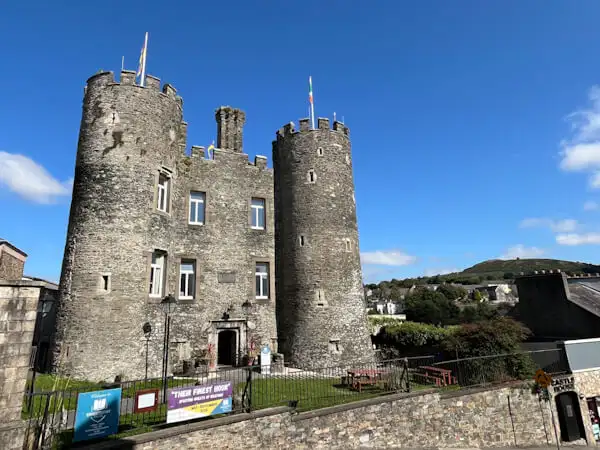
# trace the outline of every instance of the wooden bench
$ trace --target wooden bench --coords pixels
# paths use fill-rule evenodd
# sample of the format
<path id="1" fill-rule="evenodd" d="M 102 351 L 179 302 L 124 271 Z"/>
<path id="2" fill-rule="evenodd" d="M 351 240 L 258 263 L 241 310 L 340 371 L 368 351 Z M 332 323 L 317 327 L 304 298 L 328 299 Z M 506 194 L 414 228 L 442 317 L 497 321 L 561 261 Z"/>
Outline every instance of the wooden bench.
<path id="1" fill-rule="evenodd" d="M 387 370 L 373 369 L 355 369 L 353 370 L 348 370 L 348 377 L 342 377 L 343 385 L 347 381 L 351 388 L 359 391 L 357 392 L 362 392 L 362 385 L 375 385 L 383 379 L 383 376 L 389 372 Z"/>
<path id="2" fill-rule="evenodd" d="M 423 375 L 427 378 L 433 378 L 441 381 L 440 382 L 436 381 L 436 385 L 448 385 L 457 384 L 457 378 L 452 376 L 452 371 L 448 369 L 430 366 L 421 366 L 417 369 L 421 371 L 420 375 Z"/>

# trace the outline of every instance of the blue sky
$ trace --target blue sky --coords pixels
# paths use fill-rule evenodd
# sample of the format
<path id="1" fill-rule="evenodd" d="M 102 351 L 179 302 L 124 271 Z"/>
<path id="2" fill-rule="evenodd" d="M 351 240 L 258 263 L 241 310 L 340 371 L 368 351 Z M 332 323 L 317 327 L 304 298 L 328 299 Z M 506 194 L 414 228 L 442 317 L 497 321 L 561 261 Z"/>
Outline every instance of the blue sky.
<path id="1" fill-rule="evenodd" d="M 118 71 L 124 54 L 126 68 L 135 70 L 145 30 L 150 32 L 148 72 L 174 85 L 184 99 L 184 115 L 189 124 L 189 145 L 208 145 L 215 137 L 214 108 L 230 104 L 246 110 L 245 151 L 269 156 L 274 133 L 282 124 L 307 116 L 307 75 L 313 75 L 316 116 L 343 117 L 351 130 L 361 249 L 365 278 L 369 281 L 457 270 L 489 258 L 542 256 L 599 263 L 600 213 L 600 87 L 600 51 L 599 2 L 540 0 L 374 1 L 315 1 L 143 2 L 93 3 L 73 1 L 26 1 L 5 3 L 0 20 L 0 48 L 3 58 L 0 145 L 0 235 L 29 253 L 26 273 L 58 280 L 65 238 L 84 84 L 86 79 L 100 69 Z"/>

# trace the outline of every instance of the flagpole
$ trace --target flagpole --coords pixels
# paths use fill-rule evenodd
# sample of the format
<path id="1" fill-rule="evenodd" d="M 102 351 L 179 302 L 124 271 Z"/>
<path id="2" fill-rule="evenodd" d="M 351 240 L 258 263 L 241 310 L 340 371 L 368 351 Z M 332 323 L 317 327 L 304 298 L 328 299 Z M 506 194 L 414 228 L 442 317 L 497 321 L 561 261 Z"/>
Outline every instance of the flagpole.
<path id="1" fill-rule="evenodd" d="M 125 70 L 124 69 L 124 56 L 122 56 L 122 60 L 121 71 Z"/>
<path id="2" fill-rule="evenodd" d="M 309 93 L 310 107 L 311 121 L 312 125 L 312 129 L 315 129 L 314 105 L 314 100 L 312 88 L 312 76 L 309 76 L 309 87 L 310 91 Z"/>
<path id="3" fill-rule="evenodd" d="M 148 32 L 146 32 L 145 35 L 144 47 L 143 54 L 142 65 L 142 69 L 140 85 L 141 86 L 143 87 L 145 83 L 146 65 L 147 46 L 148 42 Z"/>

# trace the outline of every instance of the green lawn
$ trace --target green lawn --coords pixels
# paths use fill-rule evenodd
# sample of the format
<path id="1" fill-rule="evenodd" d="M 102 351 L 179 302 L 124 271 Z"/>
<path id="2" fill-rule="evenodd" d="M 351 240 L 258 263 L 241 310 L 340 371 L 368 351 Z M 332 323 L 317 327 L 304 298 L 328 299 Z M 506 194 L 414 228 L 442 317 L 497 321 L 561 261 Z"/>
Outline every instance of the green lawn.
<path id="1" fill-rule="evenodd" d="M 47 392 L 63 390 L 71 390 L 80 391 L 86 388 L 92 388 L 95 390 L 101 387 L 100 383 L 84 380 L 79 380 L 47 374 L 37 374 L 35 378 L 35 392 Z M 29 379 L 26 386 L 28 391 L 31 385 L 31 381 Z"/>
<path id="2" fill-rule="evenodd" d="M 380 385 L 363 387 L 362 392 L 351 389 L 347 386 L 341 386 L 339 378 L 324 379 L 320 378 L 271 378 L 267 379 L 256 379 L 252 381 L 251 405 L 253 410 L 286 405 L 291 401 L 297 401 L 298 410 L 303 411 L 341 404 L 382 395 L 387 391 Z M 237 386 L 238 393 L 243 391 L 245 382 Z"/>

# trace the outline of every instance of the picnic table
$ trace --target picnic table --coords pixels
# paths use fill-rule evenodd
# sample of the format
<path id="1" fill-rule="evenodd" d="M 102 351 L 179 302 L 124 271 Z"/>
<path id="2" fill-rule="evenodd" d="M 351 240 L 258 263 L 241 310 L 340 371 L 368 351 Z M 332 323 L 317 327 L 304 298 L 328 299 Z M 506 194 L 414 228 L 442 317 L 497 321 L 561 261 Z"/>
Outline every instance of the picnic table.
<path id="1" fill-rule="evenodd" d="M 457 383 L 456 377 L 452 377 L 452 371 L 448 369 L 444 369 L 439 367 L 429 366 L 419 366 L 420 373 L 416 374 L 421 376 L 427 380 L 431 380 L 438 386 L 443 386 L 452 385 Z"/>
<path id="2" fill-rule="evenodd" d="M 362 385 L 375 385 L 383 379 L 384 375 L 388 374 L 390 372 L 388 370 L 380 369 L 348 369 L 347 372 L 348 377 L 342 377 L 347 379 L 348 383 L 351 388 L 356 389 L 360 392 L 362 392 Z M 342 380 L 342 384 L 345 384 L 344 380 Z"/>

